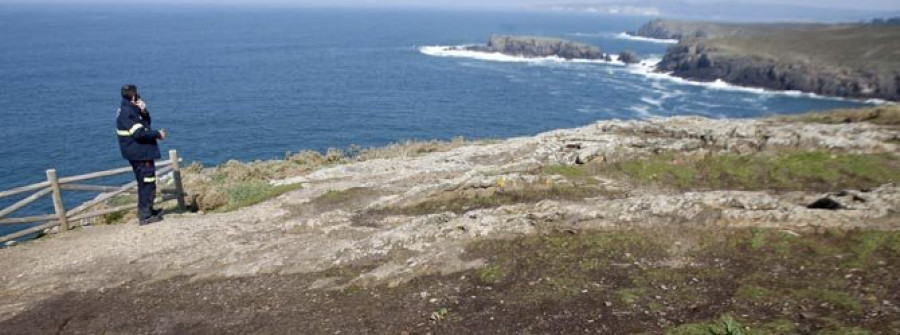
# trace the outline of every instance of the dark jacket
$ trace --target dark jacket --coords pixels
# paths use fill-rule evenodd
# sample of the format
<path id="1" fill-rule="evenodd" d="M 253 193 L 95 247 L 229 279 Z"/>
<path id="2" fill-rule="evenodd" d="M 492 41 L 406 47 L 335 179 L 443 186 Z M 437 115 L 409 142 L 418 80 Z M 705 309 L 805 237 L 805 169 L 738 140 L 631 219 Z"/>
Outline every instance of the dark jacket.
<path id="1" fill-rule="evenodd" d="M 159 132 L 151 128 L 151 119 L 149 113 L 141 113 L 139 108 L 132 103 L 128 99 L 123 99 L 118 112 L 117 121 L 117 132 L 119 144 L 122 156 L 126 159 L 131 161 L 142 160 L 153 160 L 160 159 L 161 156 L 157 141 L 160 135 Z"/>

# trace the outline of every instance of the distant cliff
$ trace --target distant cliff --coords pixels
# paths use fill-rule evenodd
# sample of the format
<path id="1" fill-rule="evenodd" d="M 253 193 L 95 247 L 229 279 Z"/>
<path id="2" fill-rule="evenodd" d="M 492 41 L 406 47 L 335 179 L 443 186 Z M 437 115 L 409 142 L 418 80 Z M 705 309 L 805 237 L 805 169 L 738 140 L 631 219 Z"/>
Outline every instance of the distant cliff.
<path id="1" fill-rule="evenodd" d="M 654 38 L 681 39 L 680 43 L 669 48 L 658 69 L 683 78 L 705 81 L 721 80 L 738 85 L 780 90 L 794 90 L 832 96 L 867 99 L 872 98 L 900 101 L 900 57 L 896 53 L 900 48 L 900 26 L 875 25 L 769 24 L 733 24 L 660 20 L 653 20 L 634 33 L 642 36 Z"/>
<path id="2" fill-rule="evenodd" d="M 582 43 L 559 39 L 551 38 L 523 36 L 492 36 L 486 46 L 476 46 L 468 47 L 469 50 L 487 52 L 497 52 L 509 55 L 528 57 L 532 58 L 557 56 L 566 59 L 603 59 L 604 55 L 601 50 L 597 47 Z"/>
<path id="3" fill-rule="evenodd" d="M 824 24 L 790 23 L 780 23 L 776 24 L 770 23 L 748 24 L 696 21 L 690 21 L 655 19 L 641 26 L 638 30 L 627 33 L 631 35 L 659 39 L 671 39 L 682 40 L 698 38 L 706 39 L 728 37 L 758 35 L 780 33 L 787 31 L 801 31 L 819 29 L 829 26 Z"/>

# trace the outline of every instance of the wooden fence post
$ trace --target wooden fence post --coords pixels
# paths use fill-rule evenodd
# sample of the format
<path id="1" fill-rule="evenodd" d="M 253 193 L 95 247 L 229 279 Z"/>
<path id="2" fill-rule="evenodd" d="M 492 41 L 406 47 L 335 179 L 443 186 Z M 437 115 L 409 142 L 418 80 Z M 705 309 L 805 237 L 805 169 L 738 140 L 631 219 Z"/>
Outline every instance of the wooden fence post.
<path id="1" fill-rule="evenodd" d="M 52 198 L 54 206 L 59 223 L 59 232 L 63 233 L 69 230 L 69 226 L 66 215 L 66 211 L 62 199 L 61 190 L 55 169 L 48 169 L 46 173 L 52 192 Z"/>
<path id="2" fill-rule="evenodd" d="M 176 197 L 178 205 L 179 210 L 183 212 L 186 210 L 186 206 L 185 197 L 182 181 L 178 155 L 177 150 L 173 149 L 169 151 L 169 157 L 172 163 L 173 173 L 173 179 L 176 191 Z"/>

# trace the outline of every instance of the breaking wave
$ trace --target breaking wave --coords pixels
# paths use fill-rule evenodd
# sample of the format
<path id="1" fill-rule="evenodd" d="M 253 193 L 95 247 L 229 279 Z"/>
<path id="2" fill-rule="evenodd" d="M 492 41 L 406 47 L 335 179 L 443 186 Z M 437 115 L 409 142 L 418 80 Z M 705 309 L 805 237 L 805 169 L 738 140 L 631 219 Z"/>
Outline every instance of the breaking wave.
<path id="1" fill-rule="evenodd" d="M 613 36 L 618 39 L 623 39 L 637 41 L 653 43 L 664 44 L 675 44 L 679 42 L 677 39 L 660 39 L 637 36 L 623 32 Z"/>
<path id="2" fill-rule="evenodd" d="M 504 62 L 529 63 L 563 63 L 567 62 L 576 63 L 586 63 L 607 64 L 624 66 L 625 64 L 619 61 L 617 55 L 610 55 L 612 61 L 589 59 L 565 59 L 557 56 L 545 57 L 529 57 L 508 55 L 500 53 L 484 52 L 465 49 L 475 45 L 461 45 L 459 46 L 424 46 L 419 48 L 420 52 L 426 55 L 438 57 L 467 58 L 487 61 Z"/>

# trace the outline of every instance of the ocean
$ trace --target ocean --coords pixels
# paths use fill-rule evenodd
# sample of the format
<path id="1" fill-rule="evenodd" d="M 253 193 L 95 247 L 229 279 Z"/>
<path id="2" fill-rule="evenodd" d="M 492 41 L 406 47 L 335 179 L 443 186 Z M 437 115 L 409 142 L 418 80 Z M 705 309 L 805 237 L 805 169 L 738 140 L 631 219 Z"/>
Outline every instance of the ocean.
<path id="1" fill-rule="evenodd" d="M 696 115 L 711 117 L 752 117 L 865 105 L 861 102 L 819 97 L 793 92 L 773 92 L 735 87 L 722 83 L 694 83 L 651 72 L 652 64 L 661 58 L 670 42 L 629 38 L 621 32 L 636 29 L 650 18 L 527 12 L 484 12 L 411 10 L 114 6 L 100 7 L 0 5 L 0 177 L 0 191 L 44 180 L 46 169 L 55 168 L 62 177 L 128 165 L 118 154 L 114 119 L 120 99 L 118 91 L 123 84 L 137 84 L 152 113 L 155 127 L 168 129 L 171 138 L 163 143 L 163 151 L 178 149 L 183 159 L 213 165 L 227 161 L 282 158 L 287 151 L 379 146 L 406 139 L 497 138 L 531 135 L 553 129 L 580 126 L 604 119 L 638 119 L 657 116 Z M 591 43 L 612 54 L 630 48 L 646 61 L 644 65 L 628 66 L 619 63 L 532 59 L 459 51 L 453 47 L 484 43 L 493 33 L 557 37 Z M 48 199 L 16 214 L 52 213 Z M 71 207 L 89 195 L 65 195 Z M 22 227 L 0 227 L 0 235 Z M 18 199 L 0 199 L 0 208 Z M 126 175 L 109 184 L 127 182 Z"/>

